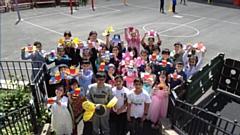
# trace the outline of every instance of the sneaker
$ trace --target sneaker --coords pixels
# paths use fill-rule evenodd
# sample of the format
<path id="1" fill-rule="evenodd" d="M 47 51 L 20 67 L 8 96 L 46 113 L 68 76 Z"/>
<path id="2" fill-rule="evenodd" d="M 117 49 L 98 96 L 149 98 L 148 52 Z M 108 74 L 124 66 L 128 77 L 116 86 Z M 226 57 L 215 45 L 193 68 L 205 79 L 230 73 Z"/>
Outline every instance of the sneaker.
<path id="1" fill-rule="evenodd" d="M 155 124 L 152 124 L 151 127 L 153 129 L 155 129 Z"/>

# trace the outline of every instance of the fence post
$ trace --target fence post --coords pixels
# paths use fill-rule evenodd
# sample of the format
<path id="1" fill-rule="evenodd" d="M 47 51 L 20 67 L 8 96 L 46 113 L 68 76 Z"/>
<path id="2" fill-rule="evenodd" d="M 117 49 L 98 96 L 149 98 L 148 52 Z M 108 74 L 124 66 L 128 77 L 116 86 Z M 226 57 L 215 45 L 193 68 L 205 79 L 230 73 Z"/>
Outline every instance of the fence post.
<path id="1" fill-rule="evenodd" d="M 213 76 L 213 84 L 212 88 L 213 90 L 217 90 L 219 84 L 220 76 L 222 75 L 220 75 L 222 71 L 224 62 L 224 55 L 226 54 L 221 53 L 219 54 L 218 55 L 215 59 L 219 59 L 221 61 L 220 64 L 219 64 L 217 69 L 213 69 L 216 70 L 217 70 L 218 73 L 217 74 Z M 211 62 L 213 62 L 212 60 Z"/>
<path id="2" fill-rule="evenodd" d="M 37 123 L 36 116 L 32 105 L 30 105 L 30 109 L 31 119 L 31 125 L 32 123 L 34 133 L 38 133 L 38 129 L 37 126 L 38 128 Z"/>
<path id="3" fill-rule="evenodd" d="M 34 106 L 35 106 L 38 118 L 41 118 L 40 108 L 38 103 L 37 96 L 36 92 L 35 85 L 31 84 L 31 89 L 33 97 L 34 102 Z"/>

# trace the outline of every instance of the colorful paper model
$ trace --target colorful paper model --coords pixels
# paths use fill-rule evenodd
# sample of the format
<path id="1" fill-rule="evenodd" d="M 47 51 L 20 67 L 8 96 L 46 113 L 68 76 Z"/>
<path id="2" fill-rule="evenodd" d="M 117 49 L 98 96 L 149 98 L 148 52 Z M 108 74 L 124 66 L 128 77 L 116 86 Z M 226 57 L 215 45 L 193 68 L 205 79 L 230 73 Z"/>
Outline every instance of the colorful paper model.
<path id="1" fill-rule="evenodd" d="M 60 83 L 63 78 L 64 80 L 64 74 L 60 74 L 58 71 L 54 76 L 49 79 L 53 82 L 51 83 L 55 84 Z"/>
<path id="2" fill-rule="evenodd" d="M 113 54 L 108 51 L 106 51 L 106 52 L 101 54 L 101 58 L 104 59 L 104 62 L 109 63 L 111 58 L 113 58 Z"/>
<path id="3" fill-rule="evenodd" d="M 58 41 L 59 45 L 64 45 L 64 40 L 61 38 L 60 37 Z"/>
<path id="4" fill-rule="evenodd" d="M 83 95 L 84 93 L 84 91 L 82 87 L 78 88 L 76 88 L 76 89 L 71 91 L 70 93 L 71 93 L 73 98 L 75 98 L 79 96 L 79 95 Z"/>
<path id="5" fill-rule="evenodd" d="M 79 43 L 79 38 L 77 36 L 75 39 L 74 37 L 73 43 L 76 45 L 80 44 Z"/>
<path id="6" fill-rule="evenodd" d="M 69 70 L 66 70 L 68 74 L 72 76 L 76 76 L 78 74 L 79 70 L 73 66 L 70 66 Z"/>
<path id="7" fill-rule="evenodd" d="M 105 32 L 101 34 L 104 36 L 109 36 L 111 32 L 114 32 L 115 31 L 112 26 L 106 28 L 108 29 L 104 31 Z"/>
<path id="8" fill-rule="evenodd" d="M 157 36 L 157 32 L 153 30 L 152 30 L 148 32 L 148 36 L 152 37 Z"/>
<path id="9" fill-rule="evenodd" d="M 135 62 L 137 67 L 141 67 L 139 66 L 144 65 L 144 60 L 142 60 L 139 56 L 138 58 L 134 58 L 134 62 Z"/>
<path id="10" fill-rule="evenodd" d="M 160 83 L 158 86 L 159 90 L 164 90 L 164 84 Z"/>
<path id="11" fill-rule="evenodd" d="M 159 65 L 161 65 L 163 67 L 170 66 L 171 63 L 166 61 L 167 60 L 161 60 L 160 62 L 159 60 Z"/>
<path id="12" fill-rule="evenodd" d="M 53 60 L 57 59 L 58 54 L 57 54 L 55 50 L 53 50 L 48 54 L 48 59 L 51 61 L 55 61 Z"/>
<path id="13" fill-rule="evenodd" d="M 153 53 L 151 57 L 152 61 L 156 61 L 157 59 L 157 55 Z"/>
<path id="14" fill-rule="evenodd" d="M 44 102 L 46 102 L 48 104 L 53 104 L 58 102 L 58 100 L 54 100 L 53 98 L 46 98 L 48 99 L 44 98 L 43 101 Z"/>
<path id="15" fill-rule="evenodd" d="M 129 33 L 131 34 L 135 33 L 135 29 L 136 30 L 133 26 L 130 26 L 127 28 Z"/>
<path id="16" fill-rule="evenodd" d="M 107 111 L 107 108 L 111 108 L 111 107 L 115 106 L 118 100 L 115 96 L 107 105 L 99 104 L 95 104 L 89 101 L 86 101 L 82 103 L 82 106 L 85 111 L 83 116 L 83 120 L 85 121 L 89 121 L 92 117 L 94 113 L 99 116 L 100 116 L 104 115 Z"/>
<path id="17" fill-rule="evenodd" d="M 25 52 L 31 52 L 36 51 L 36 46 L 33 46 L 30 44 L 29 43 L 27 47 L 25 47 Z"/>
<path id="18" fill-rule="evenodd" d="M 176 73 L 170 74 L 170 77 L 174 79 L 175 80 L 179 79 L 181 76 L 179 75 L 175 72 Z"/>
<path id="19" fill-rule="evenodd" d="M 105 64 L 105 62 L 101 62 L 100 65 L 97 65 L 97 69 L 99 69 L 99 71 L 107 71 L 108 69 L 108 65 Z"/>

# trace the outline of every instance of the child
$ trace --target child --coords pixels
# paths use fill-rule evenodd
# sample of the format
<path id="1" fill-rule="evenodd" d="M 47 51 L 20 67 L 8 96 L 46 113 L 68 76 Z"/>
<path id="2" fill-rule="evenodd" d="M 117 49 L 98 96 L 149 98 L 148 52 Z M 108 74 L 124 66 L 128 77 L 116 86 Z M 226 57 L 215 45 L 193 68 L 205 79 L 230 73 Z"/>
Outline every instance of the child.
<path id="1" fill-rule="evenodd" d="M 125 67 L 122 71 L 122 77 L 123 75 L 126 82 L 126 86 L 129 90 L 133 90 L 134 88 L 134 80 L 137 76 L 138 78 L 138 73 L 137 68 L 136 70 L 133 64 L 128 65 L 126 68 Z"/>
<path id="2" fill-rule="evenodd" d="M 96 75 L 96 81 L 98 82 L 91 85 L 90 85 L 86 96 L 87 100 L 95 104 L 103 104 L 105 105 L 109 103 L 109 102 L 113 97 L 112 91 L 112 87 L 109 85 L 104 83 L 106 80 L 106 76 L 105 72 L 101 71 L 98 71 Z M 92 117 L 93 131 L 93 135 L 98 135 L 99 133 L 99 129 L 100 127 L 103 133 L 104 134 L 108 135 L 110 134 L 109 121 L 109 116 L 110 108 L 107 108 L 107 109 L 106 113 L 100 116 L 94 113 Z"/>
<path id="3" fill-rule="evenodd" d="M 178 61 L 177 63 L 176 61 L 176 70 L 172 73 L 168 75 L 168 81 L 170 84 L 170 89 L 172 89 L 176 86 L 181 84 L 183 81 L 187 81 L 187 76 L 183 70 L 183 68 L 184 66 L 182 61 Z"/>
<path id="4" fill-rule="evenodd" d="M 173 72 L 174 71 L 174 67 L 173 65 L 174 63 L 172 59 L 168 57 L 170 56 L 170 50 L 166 48 L 166 50 L 165 48 L 162 52 L 162 56 L 158 62 L 156 62 L 156 65 L 154 67 L 155 71 L 153 72 L 156 74 L 159 72 L 164 71 L 166 72 L 166 76 L 167 75 Z M 165 61 L 169 63 L 170 64 L 164 63 L 167 65 L 163 65 L 163 61 Z"/>
<path id="5" fill-rule="evenodd" d="M 130 47 L 128 47 L 128 52 L 132 52 L 133 56 L 133 59 L 138 57 L 138 51 L 136 47 L 132 46 Z"/>
<path id="6" fill-rule="evenodd" d="M 114 67 L 119 67 L 119 63 L 121 62 L 122 58 L 122 54 L 120 48 L 117 46 L 112 46 L 110 49 L 111 54 L 112 52 L 113 58 L 110 59 L 110 63 L 114 64 L 116 66 Z"/>
<path id="7" fill-rule="evenodd" d="M 34 44 L 35 47 L 36 45 L 36 51 L 35 51 L 31 53 L 26 54 L 25 50 L 25 46 L 23 49 L 22 47 L 21 56 L 22 60 L 26 60 L 30 59 L 34 62 L 35 61 L 39 61 L 39 63 L 35 62 L 37 63 L 32 63 L 32 68 L 37 68 L 34 70 L 33 71 L 33 75 L 32 73 L 31 79 L 35 79 L 34 78 L 37 74 L 39 70 L 37 69 L 39 68 L 41 68 L 43 64 L 44 63 L 45 63 L 45 54 L 46 54 L 45 50 L 42 50 L 42 46 L 41 42 L 35 41 Z M 40 61 L 43 62 L 43 63 L 40 63 Z"/>
<path id="8" fill-rule="evenodd" d="M 68 55 L 65 54 L 65 50 L 64 50 L 63 46 L 59 46 L 57 49 L 57 55 L 58 53 L 57 59 L 52 60 L 54 61 L 49 60 L 48 55 L 46 58 L 46 62 L 48 65 L 54 62 L 55 62 L 55 66 L 62 64 L 70 65 L 69 64 L 69 59 Z"/>
<path id="9" fill-rule="evenodd" d="M 140 34 L 138 30 L 139 29 L 134 29 L 136 30 L 130 33 L 131 34 L 131 38 L 129 38 L 127 30 L 129 28 L 125 28 L 124 31 L 125 35 L 125 39 L 127 42 L 127 46 L 129 47 L 134 46 L 132 47 L 136 47 L 136 49 L 139 54 L 137 55 L 140 55 Z"/>
<path id="10" fill-rule="evenodd" d="M 71 79 L 70 81 L 70 92 L 69 91 L 68 93 L 67 91 L 67 94 L 69 102 L 72 106 L 73 121 L 75 126 L 74 127 L 74 134 L 78 134 L 80 135 L 81 127 L 79 123 L 82 117 L 83 113 L 82 103 L 85 101 L 85 97 L 84 95 L 80 95 L 77 97 L 73 97 L 70 93 L 73 90 L 74 90 L 79 87 L 78 82 L 76 79 Z"/>
<path id="11" fill-rule="evenodd" d="M 184 53 L 183 57 L 184 69 L 185 74 L 186 72 L 187 78 L 188 80 L 189 78 L 189 77 L 199 70 L 203 62 L 205 53 L 206 53 L 206 48 L 205 51 L 202 52 L 202 56 L 200 58 L 198 62 L 197 60 L 197 56 L 194 55 L 188 58 L 188 56 L 187 58 L 188 54 L 192 49 L 191 47 L 189 50 Z"/>
<path id="12" fill-rule="evenodd" d="M 170 58 L 173 59 L 174 62 L 181 61 L 182 61 L 182 57 L 184 53 L 184 50 L 182 49 L 183 47 L 181 43 L 178 42 L 174 44 L 174 49 L 170 54 Z"/>
<path id="13" fill-rule="evenodd" d="M 144 34 L 144 35 L 141 41 L 141 44 L 145 50 L 146 49 L 149 53 L 150 54 L 154 53 L 153 52 L 152 50 L 154 46 L 160 47 L 162 42 L 160 38 L 160 35 L 157 33 L 158 42 L 155 44 L 154 43 L 154 39 L 155 41 L 154 37 L 149 37 L 148 40 L 148 45 L 144 42 L 146 35 L 147 37 L 148 32 L 147 32 L 145 33 Z"/>
<path id="14" fill-rule="evenodd" d="M 156 84 L 151 93 L 152 99 L 152 103 L 150 105 L 148 113 L 148 117 L 147 117 L 152 123 L 151 127 L 154 128 L 158 129 L 159 128 L 157 124 L 158 119 L 161 118 L 166 118 L 167 114 L 168 106 L 168 98 L 170 89 L 169 88 L 166 84 L 165 82 L 166 80 L 166 73 L 163 71 L 162 71 L 159 76 L 159 82 L 156 82 Z"/>
<path id="15" fill-rule="evenodd" d="M 65 92 L 64 88 L 61 84 L 60 86 L 58 86 L 55 92 L 56 93 L 56 97 L 53 97 L 53 100 L 57 100 L 57 103 L 52 104 L 52 105 L 45 103 L 45 106 L 50 107 L 51 105 L 51 114 L 52 112 L 51 121 L 51 127 L 56 133 L 56 135 L 64 135 L 62 134 L 70 135 L 72 134 L 73 126 L 72 120 L 71 116 L 67 107 L 68 105 L 68 98 L 64 96 Z"/>
<path id="16" fill-rule="evenodd" d="M 116 104 L 113 108 L 115 120 L 116 129 L 117 135 L 126 135 L 126 120 L 127 102 L 127 95 L 129 91 L 130 90 L 123 86 L 123 77 L 121 75 L 117 75 L 114 80 L 115 80 L 115 85 L 117 86 L 112 89 L 113 93 L 117 98 L 118 100 Z"/>
<path id="17" fill-rule="evenodd" d="M 135 134 L 139 135 L 142 133 L 143 121 L 145 121 L 146 118 L 148 114 L 149 103 L 150 105 L 151 101 L 149 94 L 146 91 L 142 90 L 143 82 L 144 81 L 140 78 L 138 77 L 134 79 L 134 86 L 135 88 L 132 92 L 131 90 L 127 96 L 128 103 L 127 108 L 127 119 L 130 123 L 130 134 Z"/>
<path id="18" fill-rule="evenodd" d="M 143 79 L 144 83 L 142 89 L 146 91 L 150 94 L 152 89 L 153 83 L 154 85 L 155 76 L 156 75 L 152 74 L 152 68 L 153 68 L 151 64 L 149 63 L 147 64 L 145 64 L 144 69 L 145 69 L 145 73 L 142 73 L 141 78 Z"/>
<path id="19" fill-rule="evenodd" d="M 88 88 L 88 86 L 92 83 L 91 80 L 92 82 L 93 73 L 90 69 L 90 61 L 86 60 L 84 60 L 80 63 L 82 63 L 81 66 L 82 69 L 80 71 L 78 75 L 79 77 L 79 81 L 80 87 L 81 85 L 84 89 L 84 94 L 86 95 Z"/>
<path id="20" fill-rule="evenodd" d="M 106 82 L 108 84 L 110 84 L 113 88 L 115 85 L 114 76 L 116 68 L 114 64 L 113 65 L 112 63 L 108 65 L 107 75 Z"/>
<path id="21" fill-rule="evenodd" d="M 144 64 L 149 63 L 149 59 L 148 55 L 149 57 L 149 52 L 145 49 L 146 50 L 141 50 L 141 60 L 145 61 L 144 62 Z M 141 72 L 145 72 L 144 67 L 144 65 L 142 65 L 138 68 L 139 74 Z"/>
<path id="22" fill-rule="evenodd" d="M 124 45 L 124 43 L 121 39 L 120 34 L 114 34 L 113 38 L 114 39 L 109 41 L 109 35 L 106 36 L 106 43 L 109 49 L 110 48 L 114 46 L 118 46 L 120 50 L 120 52 L 121 52 L 125 53 L 126 49 Z"/>
<path id="23" fill-rule="evenodd" d="M 99 45 L 103 48 L 98 52 L 98 56 L 96 60 L 95 61 L 95 65 L 100 65 L 101 62 L 105 62 L 106 61 L 102 58 L 102 54 L 106 53 L 108 49 L 106 45 L 104 44 Z"/>

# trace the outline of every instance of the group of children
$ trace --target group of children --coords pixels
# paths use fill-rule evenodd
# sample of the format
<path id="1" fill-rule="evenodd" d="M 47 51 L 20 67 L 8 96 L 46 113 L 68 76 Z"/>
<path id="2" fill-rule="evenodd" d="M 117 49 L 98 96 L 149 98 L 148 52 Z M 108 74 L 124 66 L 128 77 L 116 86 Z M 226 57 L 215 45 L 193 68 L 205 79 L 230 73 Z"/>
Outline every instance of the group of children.
<path id="1" fill-rule="evenodd" d="M 56 85 L 57 89 L 47 89 L 48 97 L 54 97 L 55 103 L 51 105 L 52 115 L 52 129 L 56 131 L 56 134 L 77 135 L 80 131 L 79 123 L 84 112 L 82 105 L 83 101 L 89 101 L 95 104 L 107 104 L 113 97 L 117 97 L 118 101 L 113 108 L 108 108 L 104 116 L 94 115 L 90 121 L 92 126 L 94 135 L 102 134 L 105 135 L 110 135 L 109 121 L 113 121 L 116 125 L 116 135 L 126 135 L 128 129 L 132 135 L 137 135 L 141 133 L 143 122 L 147 119 L 152 122 L 151 128 L 155 129 L 159 128 L 157 123 L 159 118 L 163 118 L 167 117 L 168 103 L 168 99 L 171 89 L 185 81 L 199 69 L 203 61 L 206 50 L 203 51 L 199 60 L 196 54 L 196 49 L 192 47 L 185 51 L 181 43 L 175 43 L 173 52 L 166 48 L 161 51 L 160 48 L 162 42 L 158 33 L 154 34 L 159 41 L 155 42 L 155 37 L 150 35 L 145 44 L 145 37 L 149 35 L 149 31 L 145 33 L 141 40 L 139 31 L 135 28 L 124 28 L 125 39 L 127 44 L 124 43 L 119 34 L 115 34 L 110 41 L 110 32 L 106 36 L 106 42 L 100 42 L 97 38 L 97 31 L 91 31 L 86 42 L 75 42 L 70 31 L 65 31 L 63 35 L 64 37 L 64 42 L 59 42 L 56 53 L 52 52 L 48 53 L 42 50 L 42 44 L 39 42 L 35 42 L 36 50 L 26 54 L 26 48 L 22 48 L 22 59 L 32 59 L 32 61 L 41 61 L 47 64 L 55 63 L 57 70 L 61 77 L 61 81 L 49 79 L 49 85 Z M 72 91 L 80 87 L 83 93 L 78 96 L 74 95 Z M 75 69 L 76 73 L 69 73 L 69 69 Z M 89 125 L 89 122 L 84 122 L 84 126 Z M 128 122 L 130 129 L 125 128 Z M 142 45 L 143 50 L 139 49 Z"/>

